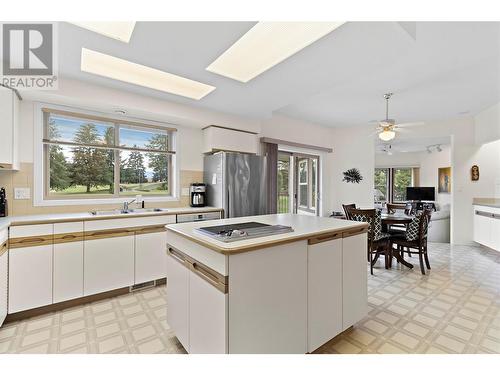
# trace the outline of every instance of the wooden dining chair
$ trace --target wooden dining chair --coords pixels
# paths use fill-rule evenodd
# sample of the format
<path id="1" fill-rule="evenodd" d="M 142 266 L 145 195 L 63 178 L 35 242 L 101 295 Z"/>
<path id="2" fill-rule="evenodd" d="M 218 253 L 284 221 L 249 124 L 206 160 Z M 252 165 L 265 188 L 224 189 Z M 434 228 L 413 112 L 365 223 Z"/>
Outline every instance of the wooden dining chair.
<path id="1" fill-rule="evenodd" d="M 421 273 L 425 275 L 424 260 L 427 269 L 431 269 L 428 257 L 427 246 L 427 237 L 428 229 L 431 217 L 431 210 L 425 209 L 415 216 L 403 235 L 392 235 L 390 238 L 390 247 L 391 251 L 394 251 L 394 245 L 396 245 L 396 251 L 400 251 L 401 257 L 404 257 L 404 252 L 406 251 L 410 254 L 418 254 L 419 258 Z"/>
<path id="2" fill-rule="evenodd" d="M 383 253 L 385 258 L 385 268 L 388 269 L 390 262 L 390 243 L 389 241 L 390 235 L 382 232 L 381 211 L 374 209 L 363 209 L 347 208 L 348 213 L 350 220 L 365 222 L 369 224 L 368 230 L 367 253 L 367 259 L 370 264 L 370 272 L 373 276 L 373 266 L 381 253 Z"/>
<path id="3" fill-rule="evenodd" d="M 354 204 L 345 204 L 347 205 L 342 204 L 343 209 L 347 220 L 350 220 L 348 208 L 349 209 L 353 208 L 354 209 L 356 208 L 356 204 L 352 203 Z"/>
<path id="4" fill-rule="evenodd" d="M 398 212 L 399 211 L 406 214 L 407 213 L 406 211 L 407 209 L 406 204 L 394 203 L 387 203 L 386 206 L 388 215 L 389 214 L 394 214 Z"/>
<path id="5" fill-rule="evenodd" d="M 409 215 L 411 214 L 411 206 L 409 209 L 406 203 L 387 203 L 386 207 L 387 209 L 387 213 L 390 214 L 395 214 L 399 213 Z M 390 224 L 387 229 L 389 234 L 397 234 L 404 233 L 405 230 L 406 232 L 406 225 L 404 224 Z"/>

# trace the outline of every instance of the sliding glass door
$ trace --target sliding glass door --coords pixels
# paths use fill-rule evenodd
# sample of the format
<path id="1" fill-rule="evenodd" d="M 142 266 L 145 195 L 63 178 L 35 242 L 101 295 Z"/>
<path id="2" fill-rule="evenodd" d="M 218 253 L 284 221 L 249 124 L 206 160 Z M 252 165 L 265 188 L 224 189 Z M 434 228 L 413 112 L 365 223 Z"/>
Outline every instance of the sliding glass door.
<path id="1" fill-rule="evenodd" d="M 291 154 L 283 152 L 278 152 L 277 179 L 277 195 L 278 193 L 277 202 L 277 213 L 293 213 L 293 191 L 294 193 L 293 184 L 293 158 Z"/>
<path id="2" fill-rule="evenodd" d="M 310 155 L 298 154 L 280 151 L 278 155 L 278 198 L 278 206 L 277 213 L 295 213 L 319 216 L 318 202 L 320 194 L 319 191 L 319 157 Z"/>

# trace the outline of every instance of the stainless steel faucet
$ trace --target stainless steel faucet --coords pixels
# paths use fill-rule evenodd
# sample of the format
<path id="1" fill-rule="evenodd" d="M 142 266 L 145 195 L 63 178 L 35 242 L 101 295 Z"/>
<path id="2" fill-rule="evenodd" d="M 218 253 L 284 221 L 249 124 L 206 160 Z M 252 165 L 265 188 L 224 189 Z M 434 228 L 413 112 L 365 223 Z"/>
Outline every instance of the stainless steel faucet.
<path id="1" fill-rule="evenodd" d="M 129 209 L 129 205 L 137 200 L 136 199 L 136 198 L 128 202 L 124 202 L 123 205 L 123 211 L 128 211 Z"/>

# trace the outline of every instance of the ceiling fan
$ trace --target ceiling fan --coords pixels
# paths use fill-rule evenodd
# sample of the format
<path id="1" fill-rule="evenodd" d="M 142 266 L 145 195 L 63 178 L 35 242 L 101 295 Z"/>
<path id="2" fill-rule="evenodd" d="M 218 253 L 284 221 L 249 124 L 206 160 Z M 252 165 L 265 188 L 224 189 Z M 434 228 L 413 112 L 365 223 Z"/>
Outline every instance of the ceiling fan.
<path id="1" fill-rule="evenodd" d="M 389 101 L 393 94 L 394 93 L 387 93 L 383 95 L 386 102 L 386 118 L 380 121 L 376 131 L 380 140 L 387 142 L 392 140 L 396 137 L 396 132 L 400 132 L 403 127 L 419 125 L 423 123 L 418 123 L 396 124 L 396 119 L 389 119 Z"/>

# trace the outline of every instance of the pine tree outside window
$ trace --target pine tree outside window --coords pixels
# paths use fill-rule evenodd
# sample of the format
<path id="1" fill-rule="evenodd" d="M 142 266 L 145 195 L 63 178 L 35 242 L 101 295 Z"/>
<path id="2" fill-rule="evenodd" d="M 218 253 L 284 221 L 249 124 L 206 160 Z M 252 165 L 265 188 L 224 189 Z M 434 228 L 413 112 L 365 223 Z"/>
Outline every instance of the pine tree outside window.
<path id="1" fill-rule="evenodd" d="M 45 178 L 44 199 L 107 198 L 141 195 L 148 196 L 172 196 L 173 163 L 172 158 L 175 154 L 173 138 L 175 129 L 132 122 L 48 109 L 43 109 L 44 137 L 43 141 L 45 164 L 44 168 Z"/>

